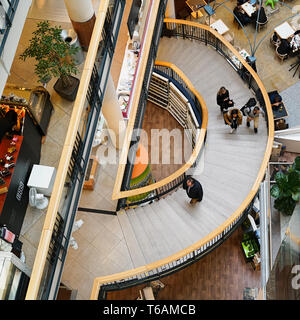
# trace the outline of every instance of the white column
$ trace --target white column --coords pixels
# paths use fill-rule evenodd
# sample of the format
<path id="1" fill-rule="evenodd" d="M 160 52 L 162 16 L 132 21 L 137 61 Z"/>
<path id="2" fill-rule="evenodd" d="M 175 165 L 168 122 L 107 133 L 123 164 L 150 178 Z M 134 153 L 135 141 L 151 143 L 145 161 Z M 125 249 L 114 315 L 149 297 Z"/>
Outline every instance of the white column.
<path id="1" fill-rule="evenodd" d="M 91 0 L 64 0 L 70 19 L 76 22 L 85 22 L 89 20 L 93 17 L 94 13 L 94 9 Z"/>
<path id="2" fill-rule="evenodd" d="M 114 146 L 118 149 L 122 148 L 123 143 L 126 129 L 126 125 L 121 111 L 119 102 L 117 98 L 115 87 L 111 75 L 109 75 L 103 102 L 102 107 L 102 112 L 107 124 L 109 129 L 112 130 L 111 139 Z"/>
<path id="3" fill-rule="evenodd" d="M 68 13 L 70 19 L 74 29 L 78 35 L 79 41 L 82 47 L 87 50 L 89 45 L 94 26 L 96 18 L 94 9 L 91 0 L 64 0 Z"/>
<path id="4" fill-rule="evenodd" d="M 174 0 L 168 0 L 165 13 L 165 18 L 176 19 L 175 7 Z M 170 23 L 167 23 L 166 25 L 167 29 L 171 30 L 175 29 L 175 25 Z"/>
<path id="5" fill-rule="evenodd" d="M 165 17 L 168 18 L 172 19 L 176 19 L 175 7 L 174 0 L 168 0 L 166 8 Z"/>

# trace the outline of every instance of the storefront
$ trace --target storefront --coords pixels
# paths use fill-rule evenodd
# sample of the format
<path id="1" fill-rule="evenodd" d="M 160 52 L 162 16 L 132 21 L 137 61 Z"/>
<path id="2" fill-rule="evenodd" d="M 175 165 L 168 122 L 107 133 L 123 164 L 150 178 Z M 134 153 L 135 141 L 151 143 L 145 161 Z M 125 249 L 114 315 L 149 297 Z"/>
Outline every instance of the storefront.
<path id="1" fill-rule="evenodd" d="M 17 113 L 17 125 L 4 135 L 0 144 L 0 227 L 6 226 L 8 230 L 15 234 L 17 239 L 20 233 L 27 208 L 29 199 L 29 190 L 27 184 L 33 164 L 39 164 L 42 141 L 42 137 L 46 135 L 48 125 L 53 108 L 49 98 L 49 94 L 43 87 L 39 87 L 32 89 L 18 88 L 14 86 L 6 86 L 0 101 L 0 117 L 4 118 L 7 112 L 12 110 Z"/>

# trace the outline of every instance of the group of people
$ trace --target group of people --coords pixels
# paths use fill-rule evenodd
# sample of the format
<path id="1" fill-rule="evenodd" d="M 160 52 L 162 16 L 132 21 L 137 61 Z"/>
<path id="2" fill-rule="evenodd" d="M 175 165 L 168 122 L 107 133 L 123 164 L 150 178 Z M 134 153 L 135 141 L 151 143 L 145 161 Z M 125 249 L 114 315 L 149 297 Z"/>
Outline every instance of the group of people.
<path id="1" fill-rule="evenodd" d="M 252 23 L 256 24 L 256 22 L 263 23 L 267 22 L 267 17 L 264 8 L 261 6 L 260 8 L 258 1 L 255 5 L 256 9 L 255 12 L 253 12 L 251 16 L 247 16 L 249 15 L 243 10 L 242 5 L 249 0 L 239 0 L 237 1 L 237 5 L 234 9 L 233 12 L 236 20 L 244 25 L 244 26 L 249 24 Z"/>
<path id="2" fill-rule="evenodd" d="M 287 39 L 280 39 L 276 33 L 273 34 L 272 37 L 273 42 L 277 44 L 277 52 L 282 55 L 288 54 L 288 55 L 293 52 L 298 51 L 300 48 L 300 30 L 297 30 L 292 36 Z"/>
<path id="3" fill-rule="evenodd" d="M 254 123 L 254 132 L 257 133 L 259 124 L 259 116 L 261 112 L 260 108 L 257 105 L 256 98 L 250 98 L 247 102 L 241 109 L 234 107 L 234 103 L 232 99 L 231 100 L 229 96 L 229 92 L 223 85 L 219 90 L 217 94 L 217 103 L 220 107 L 220 110 L 223 115 L 225 124 L 231 127 L 230 134 L 236 131 L 238 127 L 242 124 L 243 116 L 247 116 L 246 124 L 249 128 L 252 120 Z"/>
<path id="4" fill-rule="evenodd" d="M 255 98 L 250 98 L 244 106 L 240 109 L 234 107 L 234 103 L 232 99 L 230 99 L 229 92 L 223 85 L 219 90 L 217 94 L 217 103 L 219 106 L 224 118 L 225 124 L 231 127 L 231 133 L 237 130 L 238 126 L 242 124 L 243 115 L 247 117 L 246 124 L 249 128 L 252 120 L 254 123 L 254 132 L 257 133 L 258 132 L 259 118 L 261 111 L 258 106 Z M 194 205 L 198 202 L 201 202 L 203 197 L 203 189 L 201 183 L 194 178 L 190 176 L 188 176 L 183 183 L 183 188 L 186 192 L 187 196 L 191 199 L 190 204 Z M 279 96 L 274 96 L 274 102 L 272 99 L 271 103 L 276 104 L 278 103 Z"/>

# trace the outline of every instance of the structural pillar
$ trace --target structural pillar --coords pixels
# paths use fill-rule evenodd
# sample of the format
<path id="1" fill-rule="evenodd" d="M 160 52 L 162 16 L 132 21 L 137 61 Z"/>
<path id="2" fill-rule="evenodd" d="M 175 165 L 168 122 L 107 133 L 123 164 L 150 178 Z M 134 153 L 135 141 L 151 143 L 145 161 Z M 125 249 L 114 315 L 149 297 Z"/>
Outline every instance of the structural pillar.
<path id="1" fill-rule="evenodd" d="M 84 50 L 87 50 L 89 45 L 93 30 L 96 18 L 94 9 L 91 0 L 64 0 L 68 13 L 70 19 L 74 29 L 78 35 L 79 41 Z"/>
<path id="2" fill-rule="evenodd" d="M 165 13 L 165 18 L 176 19 L 175 5 L 174 0 L 168 0 Z M 167 23 L 166 28 L 167 26 L 167 29 L 171 30 L 175 29 L 175 25 L 170 23 Z"/>
<path id="3" fill-rule="evenodd" d="M 175 5 L 174 0 L 168 0 L 165 13 L 165 17 L 168 18 L 172 19 L 176 19 Z"/>
<path id="4" fill-rule="evenodd" d="M 102 112 L 107 124 L 109 129 L 111 130 L 110 134 L 112 142 L 116 149 L 121 149 L 124 141 L 126 126 L 121 110 L 119 102 L 117 98 L 115 87 L 111 75 L 109 75 L 108 78 L 106 89 L 102 106 Z"/>

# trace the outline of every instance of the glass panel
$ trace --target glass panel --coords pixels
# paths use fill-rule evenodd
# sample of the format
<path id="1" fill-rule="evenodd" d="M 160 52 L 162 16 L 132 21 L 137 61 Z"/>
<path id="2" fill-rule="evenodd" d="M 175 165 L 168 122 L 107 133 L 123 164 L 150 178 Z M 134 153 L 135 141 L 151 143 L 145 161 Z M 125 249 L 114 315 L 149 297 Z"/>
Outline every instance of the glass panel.
<path id="1" fill-rule="evenodd" d="M 300 300 L 300 204 L 296 208 L 290 221 L 289 226 L 280 247 L 267 283 L 266 290 L 266 296 L 268 300 Z"/>
<path id="2" fill-rule="evenodd" d="M 19 269 L 15 268 L 15 271 L 13 279 L 11 284 L 11 288 L 9 293 L 8 300 L 15 300 L 16 296 L 20 281 L 22 272 Z"/>

